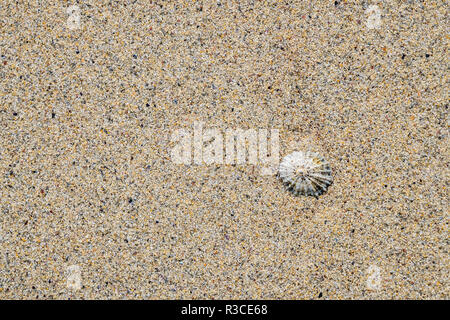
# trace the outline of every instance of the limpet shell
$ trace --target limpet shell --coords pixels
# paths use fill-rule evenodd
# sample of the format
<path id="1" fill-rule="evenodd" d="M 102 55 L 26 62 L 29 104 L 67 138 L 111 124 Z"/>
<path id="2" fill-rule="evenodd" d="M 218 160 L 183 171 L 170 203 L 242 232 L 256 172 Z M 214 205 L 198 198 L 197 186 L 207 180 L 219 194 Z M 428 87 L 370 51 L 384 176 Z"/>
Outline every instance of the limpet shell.
<path id="1" fill-rule="evenodd" d="M 308 151 L 296 151 L 284 157 L 280 164 L 278 174 L 280 178 L 290 191 L 296 195 L 314 196 L 317 197 L 325 192 L 332 183 L 333 182 L 332 171 L 328 163 L 319 153 Z"/>

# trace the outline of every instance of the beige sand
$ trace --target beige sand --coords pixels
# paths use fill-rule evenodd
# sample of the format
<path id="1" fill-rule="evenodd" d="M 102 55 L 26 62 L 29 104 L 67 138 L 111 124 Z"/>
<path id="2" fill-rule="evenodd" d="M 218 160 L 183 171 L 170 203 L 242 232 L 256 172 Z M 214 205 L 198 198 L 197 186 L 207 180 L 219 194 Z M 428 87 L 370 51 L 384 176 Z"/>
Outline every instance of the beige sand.
<path id="1" fill-rule="evenodd" d="M 0 63 L 0 299 L 99 299 L 233 298 L 303 299 L 412 299 L 449 299 L 448 210 L 448 64 L 448 8 L 443 1 L 318 1 L 310 4 L 304 1 L 201 1 L 96 1 L 80 1 L 80 24 L 65 11 L 72 1 L 31 1 L 31 6 L 6 0 L 1 6 Z M 313 145 L 330 161 L 336 182 L 319 199 L 291 196 L 275 176 L 263 176 L 251 165 L 182 166 L 172 163 L 170 136 L 178 128 L 192 129 L 193 121 L 203 121 L 208 128 L 279 128 L 281 157 L 301 146 Z M 370 29 L 366 9 L 376 3 L 381 11 L 381 25 Z"/>

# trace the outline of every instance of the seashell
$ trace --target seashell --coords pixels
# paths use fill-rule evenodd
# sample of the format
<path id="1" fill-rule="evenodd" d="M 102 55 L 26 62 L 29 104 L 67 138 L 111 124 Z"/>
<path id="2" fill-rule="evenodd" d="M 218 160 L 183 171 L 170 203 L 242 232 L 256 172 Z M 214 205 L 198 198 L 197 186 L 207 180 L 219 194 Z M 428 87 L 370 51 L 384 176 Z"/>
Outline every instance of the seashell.
<path id="1" fill-rule="evenodd" d="M 317 197 L 325 192 L 332 183 L 333 182 L 332 171 L 327 161 L 318 153 L 309 151 L 296 151 L 283 158 L 280 164 L 278 174 L 280 178 L 287 187 L 289 191 L 293 192 L 296 196 L 300 195 L 313 196 Z"/>

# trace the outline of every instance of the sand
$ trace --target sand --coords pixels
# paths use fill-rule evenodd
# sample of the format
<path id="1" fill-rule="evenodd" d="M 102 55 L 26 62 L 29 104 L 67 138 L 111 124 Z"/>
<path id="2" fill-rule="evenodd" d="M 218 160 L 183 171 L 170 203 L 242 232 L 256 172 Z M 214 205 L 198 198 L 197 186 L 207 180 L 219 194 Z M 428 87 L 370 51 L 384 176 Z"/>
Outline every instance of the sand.
<path id="1" fill-rule="evenodd" d="M 5 2 L 0 5 L 0 299 L 449 299 L 448 192 L 448 8 L 444 1 L 239 1 L 56 1 Z M 194 122 L 204 122 L 204 128 L 276 129 L 280 132 L 280 157 L 308 146 L 320 151 L 334 170 L 334 184 L 321 197 L 294 197 L 274 175 L 262 175 L 257 165 L 177 165 L 171 159 L 171 136 L 177 129 L 193 130 Z M 378 5 L 380 19 L 369 18 L 368 5 Z M 78 5 L 78 13 L 65 11 L 73 4 Z"/>

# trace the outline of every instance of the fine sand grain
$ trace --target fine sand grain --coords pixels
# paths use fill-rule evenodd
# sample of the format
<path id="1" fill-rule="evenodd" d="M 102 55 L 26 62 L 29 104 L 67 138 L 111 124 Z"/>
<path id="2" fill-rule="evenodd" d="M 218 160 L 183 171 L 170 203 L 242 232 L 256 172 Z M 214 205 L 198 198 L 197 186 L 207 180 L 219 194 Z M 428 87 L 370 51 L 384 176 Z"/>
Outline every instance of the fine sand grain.
<path id="1" fill-rule="evenodd" d="M 2 1 L 0 14 L 0 299 L 191 299 L 449 299 L 448 194 L 448 5 L 443 1 L 151 1 L 79 1 L 78 11 L 66 12 L 72 1 Z M 193 131 L 194 122 L 203 122 L 204 129 L 279 129 L 280 157 L 299 149 L 312 147 L 329 160 L 335 181 L 321 197 L 294 197 L 275 175 L 262 175 L 258 165 L 178 165 L 171 160 L 171 134 L 179 129 Z M 370 18 L 369 5 L 378 5 L 381 19 Z"/>

